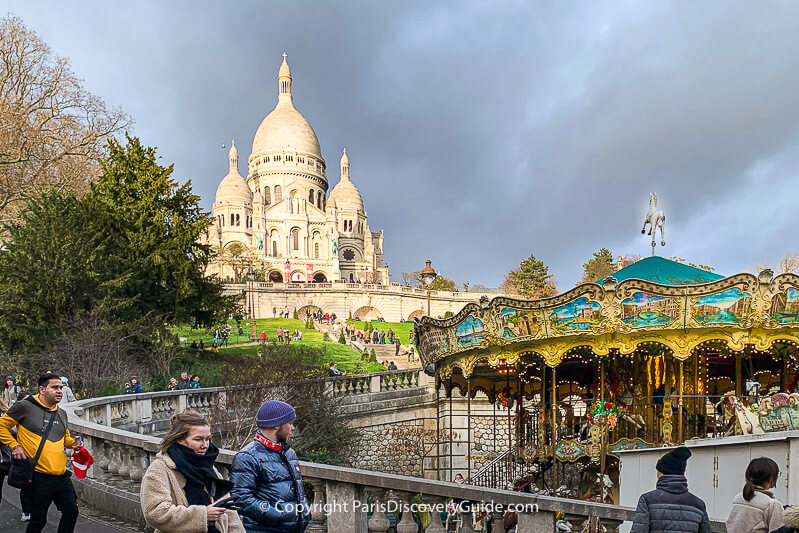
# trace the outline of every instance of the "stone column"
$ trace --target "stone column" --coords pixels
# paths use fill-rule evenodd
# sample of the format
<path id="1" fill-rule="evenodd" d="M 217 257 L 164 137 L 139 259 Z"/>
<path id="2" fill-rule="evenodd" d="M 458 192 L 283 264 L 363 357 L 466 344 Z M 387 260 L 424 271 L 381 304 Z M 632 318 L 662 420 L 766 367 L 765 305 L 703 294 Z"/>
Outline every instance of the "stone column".
<path id="1" fill-rule="evenodd" d="M 402 516 L 396 526 L 396 533 L 416 533 L 418 528 L 413 518 L 413 514 L 410 510 L 410 504 L 414 494 L 406 493 L 402 493 L 398 495 L 400 506 L 399 512 L 402 512 Z"/>
<path id="2" fill-rule="evenodd" d="M 447 500 L 445 499 L 436 498 L 429 501 L 431 516 L 431 520 L 429 526 L 425 529 L 425 533 L 445 533 L 446 529 L 442 523 L 441 518 L 440 505 L 446 507 Z"/>
<path id="3" fill-rule="evenodd" d="M 518 520 L 517 533 L 552 533 L 555 529 L 555 514 L 551 512 L 542 511 L 533 513 L 521 512 L 518 513 Z"/>
<path id="4" fill-rule="evenodd" d="M 329 513 L 327 517 L 328 531 L 332 533 L 339 532 L 365 533 L 365 513 L 362 509 L 354 510 L 354 503 L 361 496 L 355 485 L 344 483 L 327 482 L 326 487 L 326 499 L 329 509 Z"/>
<path id="5" fill-rule="evenodd" d="M 325 523 L 326 517 L 324 509 L 326 485 L 325 480 L 310 479 L 305 480 L 312 485 L 314 494 L 311 510 L 311 524 L 309 527 L 308 531 L 326 531 Z"/>
<path id="6" fill-rule="evenodd" d="M 374 510 L 371 517 L 368 522 L 368 533 L 384 533 L 388 530 L 390 523 L 384 512 L 384 506 L 387 500 L 385 491 L 376 489 L 370 489 L 370 493 L 373 497 Z"/>

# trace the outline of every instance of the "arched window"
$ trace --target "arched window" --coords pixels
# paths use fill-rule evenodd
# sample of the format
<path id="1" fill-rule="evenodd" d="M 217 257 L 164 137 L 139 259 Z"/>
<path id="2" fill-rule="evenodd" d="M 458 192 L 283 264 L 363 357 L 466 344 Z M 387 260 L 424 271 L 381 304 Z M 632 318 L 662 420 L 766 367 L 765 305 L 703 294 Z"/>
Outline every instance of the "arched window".
<path id="1" fill-rule="evenodd" d="M 274 190 L 275 202 L 276 203 L 280 202 L 282 199 L 282 191 L 280 185 L 276 185 Z"/>
<path id="2" fill-rule="evenodd" d="M 272 256 L 274 257 L 278 257 L 278 254 L 277 241 L 273 240 L 272 243 Z"/>
<path id="3" fill-rule="evenodd" d="M 230 224 L 231 226 L 235 225 L 235 215 L 231 213 L 230 216 Z"/>
<path id="4" fill-rule="evenodd" d="M 312 190 L 309 191 L 308 201 L 312 206 L 314 203 L 314 191 Z"/>
<path id="5" fill-rule="evenodd" d="M 349 279 L 350 283 L 354 283 L 354 277 L 353 273 L 350 273 L 349 275 Z"/>
<path id="6" fill-rule="evenodd" d="M 320 209 L 322 209 L 322 193 L 323 192 L 319 191 L 317 193 L 317 207 Z"/>
<path id="7" fill-rule="evenodd" d="M 235 225 L 238 226 L 240 225 L 240 216 L 241 215 L 237 214 L 235 216 Z"/>
<path id="8" fill-rule="evenodd" d="M 264 201 L 265 205 L 269 205 L 271 202 L 271 196 L 270 187 L 266 186 L 268 187 L 265 187 L 263 193 Z"/>
<path id="9" fill-rule="evenodd" d="M 291 233 L 292 243 L 293 250 L 299 250 L 299 230 L 297 229 L 293 229 Z"/>
<path id="10" fill-rule="evenodd" d="M 314 243 L 314 257 L 315 259 L 319 259 L 319 243 L 317 242 L 318 243 Z"/>

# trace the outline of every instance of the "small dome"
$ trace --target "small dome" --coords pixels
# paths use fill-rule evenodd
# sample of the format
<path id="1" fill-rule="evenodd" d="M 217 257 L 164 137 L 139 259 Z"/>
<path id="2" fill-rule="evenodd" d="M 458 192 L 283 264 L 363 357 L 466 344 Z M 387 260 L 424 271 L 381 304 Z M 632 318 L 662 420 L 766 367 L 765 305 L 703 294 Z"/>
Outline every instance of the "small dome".
<path id="1" fill-rule="evenodd" d="M 341 179 L 331 192 L 329 203 L 333 202 L 336 207 L 340 209 L 351 210 L 363 212 L 364 206 L 361 194 L 351 181 L 347 179 Z"/>
<path id="2" fill-rule="evenodd" d="M 331 195 L 327 201 L 326 202 L 326 209 L 331 210 L 337 208 L 335 200 Z"/>
<path id="3" fill-rule="evenodd" d="M 256 204 L 263 204 L 263 197 L 259 189 L 256 189 L 254 193 L 253 194 L 253 203 Z"/>
<path id="4" fill-rule="evenodd" d="M 232 172 L 223 178 L 216 191 L 215 203 L 221 203 L 228 202 L 243 206 L 252 202 L 252 194 L 245 180 L 237 173 Z"/>
<path id="5" fill-rule="evenodd" d="M 229 155 L 229 172 L 222 180 L 219 185 L 216 192 L 215 203 L 220 203 L 229 202 L 244 205 L 252 202 L 252 194 L 244 178 L 239 174 L 238 167 L 238 153 L 235 144 L 233 140 Z"/>
<path id="6" fill-rule="evenodd" d="M 346 153 L 346 149 L 344 149 L 342 157 L 340 161 L 341 167 L 341 177 L 339 182 L 332 190 L 330 196 L 330 201 L 335 203 L 334 205 L 340 209 L 364 212 L 364 207 L 363 201 L 359 191 L 350 180 L 349 173 L 350 166 L 348 157 Z"/>

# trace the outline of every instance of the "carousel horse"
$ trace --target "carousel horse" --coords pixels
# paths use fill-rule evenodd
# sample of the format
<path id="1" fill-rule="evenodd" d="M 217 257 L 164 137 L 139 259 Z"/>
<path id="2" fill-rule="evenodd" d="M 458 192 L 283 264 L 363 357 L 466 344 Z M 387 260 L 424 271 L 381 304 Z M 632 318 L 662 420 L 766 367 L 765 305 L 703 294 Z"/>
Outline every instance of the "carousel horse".
<path id="1" fill-rule="evenodd" d="M 665 246 L 665 236 L 664 232 L 665 216 L 662 210 L 657 208 L 657 197 L 655 193 L 650 193 L 649 208 L 641 232 L 643 235 L 646 231 L 646 225 L 649 224 L 650 226 L 648 234 L 652 236 L 651 246 L 654 248 L 656 245 L 656 232 L 658 228 L 660 228 L 661 234 L 661 246 Z"/>

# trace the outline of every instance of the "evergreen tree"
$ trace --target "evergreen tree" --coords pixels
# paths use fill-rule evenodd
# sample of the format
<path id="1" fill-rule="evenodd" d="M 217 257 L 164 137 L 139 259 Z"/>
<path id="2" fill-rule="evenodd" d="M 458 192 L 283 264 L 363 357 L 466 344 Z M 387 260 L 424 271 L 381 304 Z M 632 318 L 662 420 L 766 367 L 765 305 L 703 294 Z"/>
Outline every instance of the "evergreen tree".
<path id="1" fill-rule="evenodd" d="M 159 166 L 155 148 L 142 146 L 138 138 L 128 136 L 126 146 L 113 139 L 109 144 L 109 157 L 101 163 L 101 174 L 84 201 L 90 202 L 90 210 L 106 214 L 106 232 L 113 236 L 116 246 L 109 260 L 118 274 L 124 276 L 123 294 L 135 302 L 124 318 L 133 318 L 150 314 L 161 316 L 165 322 L 193 323 L 210 326 L 235 309 L 232 298 L 222 296 L 220 283 L 203 275 L 212 255 L 211 246 L 200 243 L 200 238 L 212 222 L 210 215 L 200 208 L 198 196 L 192 193 L 190 181 L 180 186 L 172 177 L 173 166 Z"/>
<path id="2" fill-rule="evenodd" d="M 518 269 L 511 270 L 508 275 L 508 280 L 517 294 L 531 299 L 542 298 L 552 296 L 557 292 L 556 282 L 553 275 L 549 274 L 548 267 L 541 261 L 531 254 L 528 258 L 522 261 Z"/>
<path id="3" fill-rule="evenodd" d="M 101 174 L 87 195 L 78 200 L 74 195 L 52 192 L 29 202 L 22 223 L 8 223 L 2 230 L 9 236 L 0 252 L 0 345 L 8 351 L 46 348 L 65 324 L 89 315 L 130 332 L 146 346 L 163 338 L 163 326 L 179 322 L 212 326 L 237 308 L 234 298 L 223 296 L 221 284 L 202 275 L 211 255 L 211 248 L 198 242 L 210 222 L 209 216 L 200 210 L 198 197 L 192 194 L 190 184 L 178 185 L 170 176 L 173 168 L 158 166 L 154 149 L 142 147 L 138 139 L 128 137 L 126 147 L 115 141 L 109 144 L 109 158 L 101 163 Z"/>
<path id="4" fill-rule="evenodd" d="M 111 266 L 108 255 L 114 245 L 112 236 L 102 230 L 102 221 L 72 194 L 53 191 L 29 202 L 21 220 L 8 223 L 3 230 L 10 236 L 0 251 L 0 345 L 11 352 L 25 347 L 40 348 L 56 335 L 63 323 L 71 318 L 100 309 L 108 313 L 119 311 L 127 303 L 119 294 L 119 284 L 126 282 L 124 277 L 116 279 L 107 272 Z"/>
<path id="5" fill-rule="evenodd" d="M 598 251 L 593 253 L 593 257 L 583 264 L 584 271 L 581 282 L 595 282 L 604 278 L 614 273 L 617 269 L 613 259 L 613 255 L 608 249 L 603 247 Z"/>

